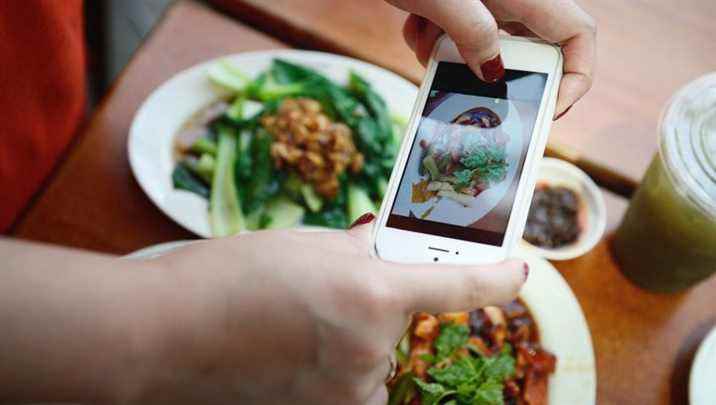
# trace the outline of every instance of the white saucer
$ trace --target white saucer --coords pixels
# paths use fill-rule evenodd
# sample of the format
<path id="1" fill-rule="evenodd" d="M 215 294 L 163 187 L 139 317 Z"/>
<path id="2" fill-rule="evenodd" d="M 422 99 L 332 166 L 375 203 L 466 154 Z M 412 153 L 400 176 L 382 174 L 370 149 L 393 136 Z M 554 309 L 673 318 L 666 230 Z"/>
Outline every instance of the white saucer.
<path id="1" fill-rule="evenodd" d="M 691 405 L 712 405 L 716 403 L 716 326 L 706 337 L 700 345 L 693 362 L 690 374 L 689 389 L 689 400 Z"/>

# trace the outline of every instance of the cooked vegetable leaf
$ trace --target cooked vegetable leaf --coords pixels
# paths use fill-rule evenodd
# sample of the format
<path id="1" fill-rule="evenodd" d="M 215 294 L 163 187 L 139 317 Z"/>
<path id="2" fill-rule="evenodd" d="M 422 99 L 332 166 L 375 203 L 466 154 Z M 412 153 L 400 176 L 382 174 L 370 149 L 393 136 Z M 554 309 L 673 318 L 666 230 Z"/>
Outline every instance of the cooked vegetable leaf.
<path id="1" fill-rule="evenodd" d="M 508 165 L 504 148 L 500 148 L 496 146 L 476 145 L 467 147 L 465 152 L 460 161 L 467 169 L 471 169 L 473 175 L 478 175 L 481 181 L 488 184 L 502 180 L 506 174 Z"/>
<path id="2" fill-rule="evenodd" d="M 368 193 L 364 188 L 352 182 L 348 187 L 348 201 L 347 205 L 348 215 L 348 222 L 352 223 L 362 215 L 368 213 L 374 213 L 376 212 L 374 203 L 372 202 Z"/>
<path id="3" fill-rule="evenodd" d="M 253 165 L 253 160 L 251 148 L 253 134 L 249 131 L 245 130 L 240 132 L 237 147 L 237 161 L 236 165 L 237 181 L 243 184 L 250 179 Z"/>
<path id="4" fill-rule="evenodd" d="M 420 390 L 422 397 L 422 401 L 423 405 L 437 405 L 443 399 L 448 396 L 456 393 L 456 390 L 450 390 L 441 384 L 433 383 L 427 383 L 415 377 L 414 381 Z"/>
<path id="5" fill-rule="evenodd" d="M 222 127 L 219 131 L 219 135 L 216 163 L 212 184 L 209 213 L 213 235 L 221 237 L 235 234 L 244 229 L 245 223 L 236 187 L 234 166 L 236 158 L 236 135 L 230 128 Z"/>
<path id="6" fill-rule="evenodd" d="M 202 154 L 207 153 L 212 155 L 216 155 L 217 150 L 217 146 L 215 142 L 207 137 L 201 137 L 194 142 L 191 147 L 191 151 L 197 154 Z"/>
<path id="7" fill-rule="evenodd" d="M 474 170 L 470 169 L 465 169 L 458 171 L 454 172 L 453 175 L 456 181 L 455 184 L 455 188 L 459 190 L 460 189 L 469 186 L 472 180 L 474 174 Z"/>
<path id="8" fill-rule="evenodd" d="M 271 135 L 263 129 L 259 129 L 254 135 L 251 143 L 250 152 L 252 158 L 251 173 L 245 186 L 246 191 L 243 193 L 242 204 L 244 208 L 244 213 L 248 214 L 255 210 L 262 205 L 271 197 L 277 193 L 279 185 L 272 181 L 273 166 L 273 162 L 270 155 L 270 149 L 272 141 Z"/>
<path id="9" fill-rule="evenodd" d="M 278 196 L 268 202 L 265 206 L 265 210 L 264 215 L 271 220 L 267 223 L 259 223 L 259 228 L 275 229 L 292 227 L 297 225 L 301 220 L 305 212 L 304 208 L 284 196 Z"/>
<path id="10" fill-rule="evenodd" d="M 362 152 L 366 154 L 371 154 L 375 156 L 380 156 L 382 152 L 382 145 L 380 141 L 380 130 L 376 121 L 369 117 L 363 117 L 358 120 L 357 128 L 356 128 L 358 137 L 357 140 L 358 145 Z"/>
<path id="11" fill-rule="evenodd" d="M 204 198 L 209 198 L 210 193 L 208 187 L 192 173 L 192 172 L 184 163 L 179 163 L 175 168 L 172 174 L 173 185 L 175 189 L 180 189 L 195 193 Z"/>
<path id="12" fill-rule="evenodd" d="M 380 140 L 384 145 L 393 141 L 393 131 L 392 120 L 386 104 L 382 97 L 375 92 L 369 83 L 355 72 L 351 72 L 349 79 L 349 87 L 365 105 L 370 114 L 375 120 L 380 132 Z"/>
<path id="13" fill-rule="evenodd" d="M 323 205 L 323 200 L 316 192 L 313 186 L 309 184 L 301 184 L 300 190 L 303 200 L 310 211 L 315 212 L 320 211 Z"/>
<path id="14" fill-rule="evenodd" d="M 205 153 L 198 159 L 192 156 L 187 156 L 182 162 L 186 167 L 207 184 L 211 184 L 215 167 L 215 159 L 211 154 Z"/>
<path id="15" fill-rule="evenodd" d="M 390 392 L 389 400 L 387 405 L 400 405 L 404 404 L 409 395 L 415 390 L 416 384 L 414 380 L 414 375 L 412 372 L 408 372 L 401 375 L 395 383 L 394 388 Z"/>
<path id="16" fill-rule="evenodd" d="M 347 228 L 349 224 L 347 215 L 344 209 L 339 206 L 334 206 L 316 213 L 310 212 L 305 215 L 303 223 L 308 225 L 323 226 L 331 228 L 343 229 Z"/>
<path id="17" fill-rule="evenodd" d="M 290 62 L 286 60 L 277 58 L 272 61 L 271 71 L 276 78 L 277 82 L 284 84 L 288 83 L 305 81 L 308 80 L 317 80 L 329 82 L 329 79 L 312 69 Z"/>
<path id="18" fill-rule="evenodd" d="M 234 92 L 242 92 L 251 80 L 242 72 L 227 60 L 222 60 L 210 67 L 208 75 L 210 80 L 215 84 Z"/>

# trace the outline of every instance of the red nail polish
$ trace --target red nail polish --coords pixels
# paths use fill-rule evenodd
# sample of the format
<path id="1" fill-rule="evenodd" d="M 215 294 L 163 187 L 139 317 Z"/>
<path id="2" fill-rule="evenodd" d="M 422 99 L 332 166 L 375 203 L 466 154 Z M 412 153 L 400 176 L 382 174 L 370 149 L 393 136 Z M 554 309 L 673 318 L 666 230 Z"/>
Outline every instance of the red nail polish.
<path id="1" fill-rule="evenodd" d="M 561 113 L 554 118 L 554 121 L 558 120 L 566 114 L 572 107 L 573 106 L 570 106 Z"/>
<path id="2" fill-rule="evenodd" d="M 525 262 L 523 266 L 524 276 L 524 277 L 526 281 L 529 275 L 529 265 Z"/>
<path id="3" fill-rule="evenodd" d="M 354 227 L 366 224 L 371 222 L 375 219 L 375 215 L 369 212 L 362 215 L 353 222 L 349 228 L 350 229 L 354 228 Z"/>
<path id="4" fill-rule="evenodd" d="M 420 36 L 423 32 L 427 26 L 428 22 L 428 20 L 423 17 L 419 16 L 418 17 L 416 27 L 416 32 L 417 36 Z"/>
<path id="5" fill-rule="evenodd" d="M 496 82 L 504 77 L 505 71 L 503 63 L 500 55 L 499 54 L 492 59 L 481 64 L 480 68 L 483 76 L 484 80 L 491 83 Z"/>

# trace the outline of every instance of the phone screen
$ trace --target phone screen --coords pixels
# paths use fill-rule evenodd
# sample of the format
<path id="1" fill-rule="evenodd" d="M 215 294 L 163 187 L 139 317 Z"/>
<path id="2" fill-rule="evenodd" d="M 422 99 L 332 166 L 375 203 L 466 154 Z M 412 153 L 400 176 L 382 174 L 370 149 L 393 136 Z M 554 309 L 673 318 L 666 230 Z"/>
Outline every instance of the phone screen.
<path id="1" fill-rule="evenodd" d="M 480 81 L 466 64 L 439 62 L 411 149 L 387 223 L 388 227 L 493 245 L 502 246 L 541 103 L 545 89 L 548 74 L 508 69 L 503 80 L 493 84 Z"/>

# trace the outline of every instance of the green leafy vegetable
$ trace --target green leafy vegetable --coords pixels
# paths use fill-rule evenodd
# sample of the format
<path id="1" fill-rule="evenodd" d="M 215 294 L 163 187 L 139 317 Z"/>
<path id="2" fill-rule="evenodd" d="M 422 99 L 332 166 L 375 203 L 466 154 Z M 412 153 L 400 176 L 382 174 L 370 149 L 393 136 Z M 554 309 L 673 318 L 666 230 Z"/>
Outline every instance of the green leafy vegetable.
<path id="1" fill-rule="evenodd" d="M 458 350 L 465 346 L 469 338 L 469 329 L 466 325 L 446 324 L 441 327 L 441 332 L 435 343 L 437 361 L 439 362 L 446 358 L 450 357 Z"/>
<path id="2" fill-rule="evenodd" d="M 422 401 L 423 405 L 434 405 L 438 404 L 443 399 L 448 396 L 456 393 L 456 391 L 454 390 L 447 389 L 444 385 L 435 383 L 428 383 L 424 382 L 419 379 L 415 378 L 414 381 L 419 388 L 422 395 Z"/>
<path id="3" fill-rule="evenodd" d="M 246 130 L 240 132 L 237 147 L 237 159 L 236 166 L 237 180 L 243 183 L 250 179 L 253 166 L 253 158 L 251 148 L 253 136 L 251 132 Z"/>
<path id="4" fill-rule="evenodd" d="M 352 223 L 361 216 L 366 213 L 375 213 L 375 206 L 370 197 L 365 189 L 356 184 L 352 183 L 348 185 L 348 222 Z"/>
<path id="5" fill-rule="evenodd" d="M 323 201 L 321 197 L 317 194 L 312 185 L 308 184 L 302 184 L 300 188 L 301 194 L 306 205 L 312 212 L 316 212 L 320 211 L 323 205 Z"/>
<path id="6" fill-rule="evenodd" d="M 192 173 L 192 171 L 184 164 L 180 162 L 175 168 L 172 175 L 173 184 L 174 188 L 180 189 L 195 193 L 204 198 L 209 198 L 210 192 L 208 187 Z"/>
<path id="7" fill-rule="evenodd" d="M 218 148 L 210 199 L 209 215 L 213 235 L 221 237 L 235 234 L 244 229 L 245 223 L 238 196 L 238 192 L 236 188 L 234 164 L 236 157 L 236 134 L 229 128 L 222 127 L 219 131 Z"/>
<path id="8" fill-rule="evenodd" d="M 202 154 L 207 153 L 215 156 L 217 152 L 217 147 L 216 142 L 207 137 L 201 137 L 194 142 L 191 147 L 191 151 L 197 154 Z"/>
<path id="9" fill-rule="evenodd" d="M 322 226 L 332 228 L 343 229 L 347 228 L 349 224 L 347 215 L 344 209 L 338 206 L 334 206 L 327 209 L 325 207 L 322 211 L 315 213 L 310 212 L 305 215 L 303 223 L 307 225 Z"/>
<path id="10" fill-rule="evenodd" d="M 508 165 L 506 158 L 506 154 L 503 147 L 499 147 L 495 145 L 476 145 L 478 146 L 467 147 L 460 161 L 466 168 L 471 170 L 473 175 L 477 174 L 482 182 L 487 183 L 497 182 L 501 180 L 505 177 Z"/>
<path id="11" fill-rule="evenodd" d="M 351 73 L 347 85 L 339 85 L 316 70 L 281 59 L 274 59 L 269 67 L 254 78 L 249 77 L 226 59 L 208 68 L 209 81 L 223 89 L 230 106 L 225 113 L 208 124 L 210 135 L 197 140 L 180 160 L 172 174 L 176 187 L 189 190 L 210 199 L 210 221 L 213 233 L 218 236 L 232 234 L 244 229 L 250 230 L 292 226 L 302 219 L 304 224 L 345 229 L 356 216 L 377 210 L 387 189 L 387 180 L 393 165 L 405 123 L 390 114 L 385 102 L 366 80 L 355 73 Z M 326 198 L 318 194 L 313 186 L 288 170 L 276 168 L 271 152 L 274 137 L 262 127 L 262 118 L 276 113 L 282 102 L 287 98 L 307 97 L 319 102 L 324 113 L 332 120 L 346 124 L 351 130 L 353 140 L 365 159 L 360 173 L 344 172 L 339 175 L 340 188 L 336 198 Z"/>
<path id="12" fill-rule="evenodd" d="M 404 404 L 407 398 L 414 394 L 416 386 L 416 383 L 414 379 L 414 374 L 411 372 L 406 372 L 400 376 L 396 382 L 394 388 L 390 392 L 389 400 L 387 405 L 400 405 Z"/>
<path id="13" fill-rule="evenodd" d="M 474 170 L 468 169 L 457 171 L 453 173 L 455 180 L 455 188 L 458 189 L 464 188 L 470 186 L 474 174 Z"/>
<path id="14" fill-rule="evenodd" d="M 185 158 L 182 162 L 185 166 L 207 184 L 211 184 L 215 167 L 215 159 L 211 154 L 205 153 L 198 159 L 192 156 Z"/>
<path id="15" fill-rule="evenodd" d="M 514 375 L 515 369 L 515 362 L 510 345 L 505 345 L 500 353 L 496 356 L 489 357 L 478 355 L 470 355 L 458 354 L 461 348 L 466 347 L 469 336 L 469 329 L 464 325 L 442 324 L 441 332 L 435 343 L 436 353 L 434 366 L 427 370 L 432 382 L 415 379 L 425 404 L 438 404 L 445 400 L 456 405 L 503 405 L 503 399 L 504 381 Z"/>
<path id="16" fill-rule="evenodd" d="M 304 208 L 284 196 L 279 196 L 267 202 L 265 212 L 262 214 L 265 216 L 264 221 L 268 219 L 268 223 L 260 223 L 259 228 L 273 229 L 286 228 L 296 226 L 301 220 L 305 212 Z"/>
<path id="17" fill-rule="evenodd" d="M 386 104 L 382 97 L 373 90 L 369 83 L 355 72 L 351 72 L 349 79 L 349 87 L 358 97 L 364 104 L 376 123 L 380 132 L 380 142 L 385 145 L 393 141 L 393 129 L 392 120 Z"/>
<path id="18" fill-rule="evenodd" d="M 210 67 L 208 76 L 213 83 L 228 90 L 236 92 L 242 92 L 251 80 L 247 76 L 227 60 L 222 60 Z"/>
<path id="19" fill-rule="evenodd" d="M 271 134 L 260 128 L 254 135 L 251 143 L 250 152 L 252 159 L 251 172 L 245 187 L 245 193 L 242 194 L 242 205 L 244 208 L 244 213 L 248 214 L 257 209 L 278 192 L 278 185 L 274 183 L 272 178 L 273 170 L 273 162 L 270 155 L 270 150 L 272 142 Z"/>
<path id="20" fill-rule="evenodd" d="M 441 176 L 437 164 L 435 160 L 434 155 L 429 154 L 423 159 L 422 165 L 426 169 L 432 180 L 439 180 Z"/>

